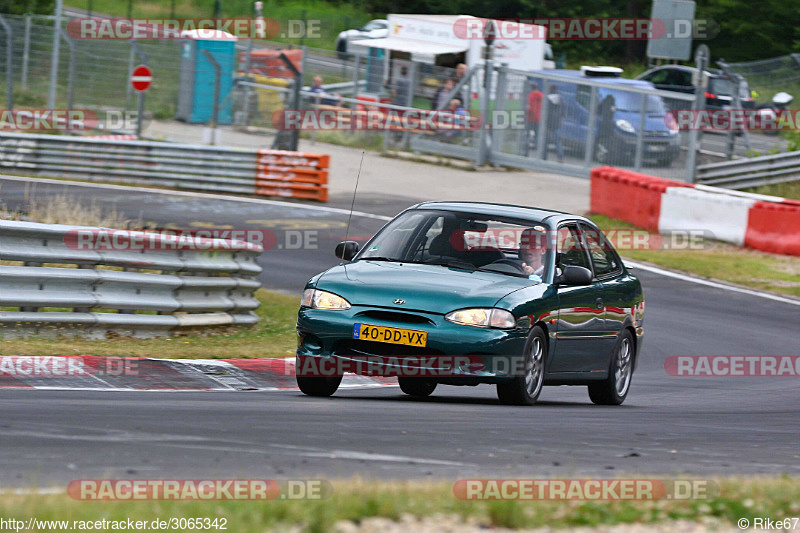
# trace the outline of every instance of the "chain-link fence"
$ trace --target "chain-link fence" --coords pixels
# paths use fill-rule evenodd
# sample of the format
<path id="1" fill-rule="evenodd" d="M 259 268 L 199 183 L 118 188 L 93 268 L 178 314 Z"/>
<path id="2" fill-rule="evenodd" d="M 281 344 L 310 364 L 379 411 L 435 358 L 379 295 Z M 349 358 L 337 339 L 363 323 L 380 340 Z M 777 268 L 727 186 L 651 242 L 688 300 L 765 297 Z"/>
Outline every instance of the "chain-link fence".
<path id="1" fill-rule="evenodd" d="M 60 40 L 58 74 L 56 78 L 56 93 L 55 108 L 124 109 L 136 109 L 136 99 L 128 80 L 134 66 L 144 62 L 129 42 L 114 40 L 80 40 L 71 38 L 62 29 Z M 50 84 L 54 30 L 53 18 L 45 16 L 21 16 L 3 15 L 12 32 L 13 79 L 17 106 L 46 108 Z M 153 82 L 147 94 L 148 102 L 147 109 L 157 118 L 174 117 L 179 87 L 181 48 L 177 41 L 138 41 L 138 46 L 148 57 L 146 62 L 153 71 Z M 0 57 L 6 57 L 6 41 L 0 38 Z M 4 76 L 2 83 L 4 91 L 8 81 Z"/>
<path id="2" fill-rule="evenodd" d="M 669 109 L 691 109 L 694 96 L 653 90 L 644 83 L 620 79 L 612 80 L 584 77 L 578 72 L 524 72 L 501 68 L 493 78 L 493 93 L 485 110 L 480 97 L 474 102 L 488 126 L 486 132 L 474 131 L 468 145 L 486 153 L 475 158 L 507 166 L 551 171 L 582 176 L 587 175 L 590 168 L 599 164 L 607 164 L 640 170 L 666 177 L 684 179 L 692 173 L 688 167 L 689 134 L 677 131 L 677 124 L 670 124 Z M 411 147 L 421 151 L 459 156 L 464 151 L 418 135 L 412 140 Z M 481 81 L 485 76 L 479 71 L 476 78 Z M 485 141 L 479 140 L 482 134 L 488 136 Z"/>
<path id="3" fill-rule="evenodd" d="M 233 48 L 229 81 L 234 85 L 222 92 L 220 105 L 232 124 L 262 128 L 276 135 L 275 112 L 289 109 L 328 110 L 355 117 L 370 111 L 390 112 L 441 111 L 444 118 L 470 127 L 433 129 L 405 128 L 391 122 L 391 128 L 337 128 L 325 131 L 311 128 L 298 134 L 316 140 L 380 150 L 409 150 L 456 157 L 476 162 L 584 176 L 597 164 L 611 164 L 672 178 L 692 179 L 692 136 L 669 125 L 668 109 L 692 109 L 694 95 L 659 91 L 640 81 L 585 77 L 580 72 L 560 71 L 527 72 L 492 66 L 491 88 L 487 93 L 483 66 L 451 68 L 390 57 L 387 51 L 371 48 L 357 54 L 270 42 L 240 40 Z M 128 79 L 134 65 L 146 62 L 153 71 L 153 83 L 147 93 L 147 112 L 157 119 L 181 116 L 179 101 L 186 98 L 186 43 L 179 41 L 153 41 L 75 40 L 62 33 L 55 108 L 136 109 L 136 97 Z M 13 78 L 20 107 L 46 107 L 53 39 L 53 17 L 4 16 L 12 35 Z M 0 58 L 5 57 L 5 40 L 0 36 Z M 211 67 L 195 63 L 194 81 L 199 69 Z M 302 73 L 296 87 L 294 70 Z M 208 79 L 214 72 L 201 72 Z"/>
<path id="4" fill-rule="evenodd" d="M 800 54 L 790 54 L 773 58 L 755 61 L 735 63 L 728 63 L 727 66 L 734 72 L 743 76 L 747 81 L 758 103 L 768 103 L 777 92 L 785 92 L 795 95 L 800 94 Z"/>

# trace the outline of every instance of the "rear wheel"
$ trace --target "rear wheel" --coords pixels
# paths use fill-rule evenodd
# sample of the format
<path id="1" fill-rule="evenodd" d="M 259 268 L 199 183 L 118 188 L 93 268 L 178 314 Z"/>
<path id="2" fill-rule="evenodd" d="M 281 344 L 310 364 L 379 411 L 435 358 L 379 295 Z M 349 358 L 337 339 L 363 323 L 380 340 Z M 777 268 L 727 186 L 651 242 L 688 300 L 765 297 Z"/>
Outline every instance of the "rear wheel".
<path id="1" fill-rule="evenodd" d="M 620 405 L 626 400 L 632 378 L 634 358 L 635 354 L 633 336 L 629 330 L 625 330 L 619 338 L 615 346 L 607 379 L 597 383 L 589 385 L 588 389 L 590 398 L 593 403 L 600 405 Z"/>
<path id="2" fill-rule="evenodd" d="M 306 395 L 320 397 L 325 397 L 333 395 L 338 388 L 342 380 L 342 376 L 332 377 L 311 377 L 297 376 L 296 379 L 299 389 Z"/>
<path id="3" fill-rule="evenodd" d="M 399 377 L 398 380 L 400 388 L 404 393 L 414 397 L 426 397 L 432 394 L 437 385 L 436 381 L 422 378 L 406 377 Z"/>
<path id="4" fill-rule="evenodd" d="M 546 336 L 540 326 L 535 326 L 529 336 L 524 353 L 524 367 L 522 376 L 517 376 L 511 381 L 497 384 L 497 391 L 500 402 L 507 405 L 533 405 L 537 400 L 542 390 L 547 352 Z"/>

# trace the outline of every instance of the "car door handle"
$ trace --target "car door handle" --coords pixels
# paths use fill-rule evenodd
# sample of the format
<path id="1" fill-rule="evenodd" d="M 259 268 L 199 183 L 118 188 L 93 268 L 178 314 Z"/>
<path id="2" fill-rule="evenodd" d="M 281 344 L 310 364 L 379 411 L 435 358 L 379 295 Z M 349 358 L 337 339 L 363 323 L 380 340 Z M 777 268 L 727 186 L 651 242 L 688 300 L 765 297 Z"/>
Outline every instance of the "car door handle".
<path id="1" fill-rule="evenodd" d="M 596 301 L 596 308 L 599 309 L 603 309 L 604 306 L 602 298 L 597 298 Z"/>

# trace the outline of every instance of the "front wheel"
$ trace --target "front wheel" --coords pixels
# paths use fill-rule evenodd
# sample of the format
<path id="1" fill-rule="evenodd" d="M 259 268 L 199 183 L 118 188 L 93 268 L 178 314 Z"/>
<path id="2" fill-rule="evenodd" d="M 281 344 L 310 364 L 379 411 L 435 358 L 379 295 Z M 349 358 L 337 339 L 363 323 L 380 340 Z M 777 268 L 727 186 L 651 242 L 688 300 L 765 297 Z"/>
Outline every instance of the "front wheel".
<path id="1" fill-rule="evenodd" d="M 400 388 L 405 394 L 415 397 L 426 397 L 432 394 L 437 385 L 436 381 L 422 378 L 406 377 L 399 377 L 398 380 Z"/>
<path id="2" fill-rule="evenodd" d="M 524 353 L 524 366 L 523 375 L 514 377 L 511 381 L 497 384 L 497 392 L 500 402 L 507 405 L 531 405 L 536 402 L 541 392 L 545 370 L 545 364 L 547 356 L 547 347 L 545 333 L 539 326 L 535 326 L 529 336 Z"/>
<path id="3" fill-rule="evenodd" d="M 589 385 L 588 390 L 591 401 L 599 405 L 620 405 L 626 400 L 632 378 L 634 358 L 635 354 L 633 336 L 629 330 L 625 330 L 619 338 L 615 346 L 607 380 Z"/>
<path id="4" fill-rule="evenodd" d="M 342 380 L 342 376 L 332 377 L 314 377 L 296 376 L 296 380 L 299 388 L 306 395 L 318 397 L 327 397 L 333 395 L 338 388 Z"/>

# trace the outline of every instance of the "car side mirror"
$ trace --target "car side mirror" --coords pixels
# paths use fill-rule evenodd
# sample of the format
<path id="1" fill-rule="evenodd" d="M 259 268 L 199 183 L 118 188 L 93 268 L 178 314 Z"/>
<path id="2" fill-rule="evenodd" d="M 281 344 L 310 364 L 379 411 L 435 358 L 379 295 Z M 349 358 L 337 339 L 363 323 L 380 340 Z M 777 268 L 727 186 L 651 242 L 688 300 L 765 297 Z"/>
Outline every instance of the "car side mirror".
<path id="1" fill-rule="evenodd" d="M 335 249 L 335 253 L 336 257 L 345 260 L 350 260 L 356 255 L 359 250 L 359 244 L 355 241 L 345 241 L 338 243 Z"/>
<path id="2" fill-rule="evenodd" d="M 571 265 L 565 267 L 561 275 L 556 277 L 554 281 L 555 285 L 576 286 L 582 286 L 591 285 L 593 276 L 592 272 L 588 269 L 584 267 Z"/>

